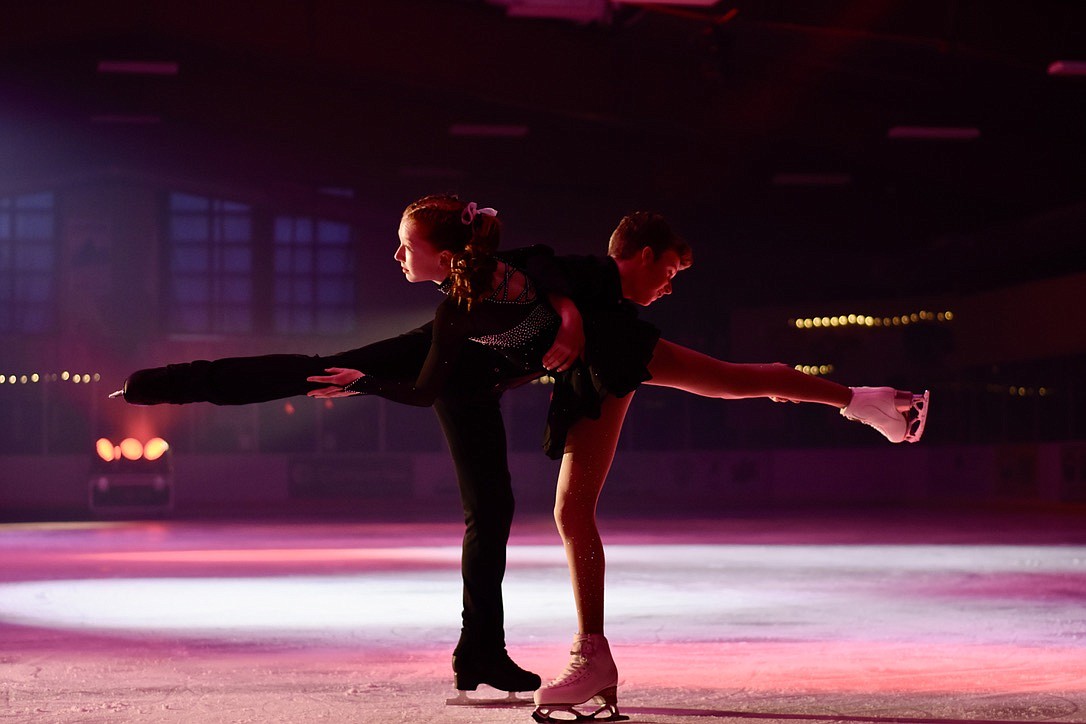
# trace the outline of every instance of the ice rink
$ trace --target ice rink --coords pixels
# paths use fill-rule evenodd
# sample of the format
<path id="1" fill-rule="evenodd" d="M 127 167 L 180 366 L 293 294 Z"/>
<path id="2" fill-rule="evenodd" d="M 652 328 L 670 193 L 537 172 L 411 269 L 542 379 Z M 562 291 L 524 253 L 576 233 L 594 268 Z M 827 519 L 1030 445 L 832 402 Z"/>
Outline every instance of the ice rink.
<path id="1" fill-rule="evenodd" d="M 620 671 L 619 706 L 635 722 L 908 722 L 920 724 L 1021 721 L 1086 722 L 1086 518 L 1083 512 L 738 512 L 713 519 L 603 521 L 608 554 L 608 635 Z M 471 708 L 445 706 L 452 692 L 450 654 L 459 629 L 459 525 L 449 521 L 380 523 L 333 520 L 217 520 L 0 524 L 0 720 L 18 722 L 530 722 L 531 707 Z M 514 529 L 506 587 L 508 649 L 517 662 L 549 679 L 563 670 L 575 624 L 566 564 L 550 520 L 520 519 Z"/>

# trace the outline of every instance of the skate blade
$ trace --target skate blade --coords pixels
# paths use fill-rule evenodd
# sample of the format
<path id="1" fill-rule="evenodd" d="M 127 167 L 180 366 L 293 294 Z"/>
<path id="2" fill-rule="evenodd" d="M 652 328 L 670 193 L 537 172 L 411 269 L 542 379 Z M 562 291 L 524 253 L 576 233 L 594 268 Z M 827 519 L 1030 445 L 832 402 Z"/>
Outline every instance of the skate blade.
<path id="1" fill-rule="evenodd" d="M 907 420 L 908 426 L 905 438 L 906 442 L 914 443 L 919 441 L 923 435 L 928 414 L 930 398 L 930 391 L 925 390 L 923 394 L 914 395 L 910 409 L 907 414 Z"/>
<path id="2" fill-rule="evenodd" d="M 516 692 L 507 692 L 506 697 L 470 697 L 466 691 L 458 690 L 457 696 L 447 699 L 445 703 L 449 706 L 464 706 L 482 708 L 495 708 L 527 706 L 534 704 L 533 698 L 518 697 Z"/>
<path id="3" fill-rule="evenodd" d="M 617 706 L 617 700 L 613 697 L 609 699 L 599 695 L 592 698 L 591 702 L 601 705 L 594 711 L 587 714 L 577 711 L 573 705 L 554 704 L 538 706 L 532 714 L 532 718 L 537 722 L 544 723 L 583 722 L 587 721 L 604 722 L 622 721 L 629 720 L 630 716 L 621 715 Z"/>
<path id="4" fill-rule="evenodd" d="M 603 722 L 628 721 L 630 717 L 611 710 L 607 716 L 598 716 L 603 710 L 599 710 L 590 714 L 582 714 L 572 709 L 547 707 L 539 707 L 532 714 L 532 719 L 541 724 L 562 724 L 566 722 L 584 722 L 588 721 Z M 555 716 L 559 712 L 572 716 Z"/>

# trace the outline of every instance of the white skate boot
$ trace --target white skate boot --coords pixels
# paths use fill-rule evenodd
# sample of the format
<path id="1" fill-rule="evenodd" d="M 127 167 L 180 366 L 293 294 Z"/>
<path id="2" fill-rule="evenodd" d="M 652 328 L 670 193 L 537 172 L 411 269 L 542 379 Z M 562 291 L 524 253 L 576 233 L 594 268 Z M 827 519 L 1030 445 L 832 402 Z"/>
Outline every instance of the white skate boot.
<path id="1" fill-rule="evenodd" d="M 535 692 L 534 699 L 537 707 L 531 716 L 538 722 L 588 721 L 621 721 L 630 718 L 620 714 L 617 707 L 617 669 L 611 655 L 606 638 L 600 634 L 578 634 L 573 641 L 570 663 L 561 675 Z M 573 708 L 590 700 L 599 707 L 594 711 L 584 715 Z"/>
<path id="2" fill-rule="evenodd" d="M 861 422 L 874 428 L 890 441 L 894 443 L 919 441 L 923 434 L 928 411 L 929 391 L 918 394 L 897 391 L 889 387 L 856 387 L 851 389 L 853 394 L 849 403 L 840 413 L 847 418 Z"/>

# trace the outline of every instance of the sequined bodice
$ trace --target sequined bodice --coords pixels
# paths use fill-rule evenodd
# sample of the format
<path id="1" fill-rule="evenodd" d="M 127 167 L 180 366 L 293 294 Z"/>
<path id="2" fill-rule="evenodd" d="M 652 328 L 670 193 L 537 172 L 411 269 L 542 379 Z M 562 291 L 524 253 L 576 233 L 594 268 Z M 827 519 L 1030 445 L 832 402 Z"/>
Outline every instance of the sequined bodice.
<path id="1" fill-rule="evenodd" d="M 490 295 L 468 305 L 452 297 L 446 298 L 435 310 L 430 348 L 417 378 L 410 381 L 372 375 L 365 376 L 352 385 L 352 391 L 378 395 L 407 404 L 430 405 L 452 380 L 452 372 L 465 345 L 476 344 L 484 346 L 507 363 L 503 364 L 498 360 L 482 362 L 483 366 L 497 374 L 499 370 L 506 379 L 524 380 L 544 373 L 542 360 L 561 326 L 561 318 L 541 298 L 532 280 L 522 271 L 504 262 L 504 276 Z M 450 286 L 447 282 L 440 286 L 441 291 L 449 294 Z"/>
<path id="2" fill-rule="evenodd" d="M 512 304 L 532 307 L 527 315 L 513 327 L 498 333 L 468 337 L 473 341 L 500 350 L 524 349 L 525 351 L 539 347 L 532 342 L 540 338 L 552 340 L 560 325 L 560 318 L 550 307 L 541 303 L 529 277 L 525 276 L 522 290 L 516 297 L 510 298 L 511 281 L 517 270 L 506 263 L 506 270 L 502 281 L 491 295 L 482 300 L 485 304 Z"/>
<path id="3" fill-rule="evenodd" d="M 475 337 L 469 337 L 472 341 L 501 350 L 526 347 L 535 347 L 531 343 L 535 340 L 541 338 L 552 338 L 560 325 L 559 317 L 547 306 L 536 303 L 533 308 L 523 320 L 513 328 L 500 333 Z"/>

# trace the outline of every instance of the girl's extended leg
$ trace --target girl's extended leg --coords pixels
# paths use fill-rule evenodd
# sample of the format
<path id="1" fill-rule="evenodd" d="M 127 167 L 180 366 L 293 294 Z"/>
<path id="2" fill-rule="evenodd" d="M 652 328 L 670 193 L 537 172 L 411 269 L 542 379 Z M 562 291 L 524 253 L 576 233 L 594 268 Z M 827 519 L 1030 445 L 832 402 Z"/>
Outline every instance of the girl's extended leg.
<path id="1" fill-rule="evenodd" d="M 657 344 L 648 368 L 652 378 L 647 384 L 671 387 L 707 397 L 734 399 L 766 397 L 784 401 L 819 403 L 839 408 L 843 415 L 873 427 L 892 442 L 917 442 L 923 434 L 928 410 L 928 392 L 917 394 L 897 391 L 888 387 L 847 387 L 824 378 L 806 374 L 784 364 L 741 364 L 725 362 L 661 339 Z"/>
<path id="2" fill-rule="evenodd" d="M 652 378 L 647 384 L 676 388 L 702 396 L 729 399 L 771 397 L 800 402 L 819 403 L 843 409 L 849 402 L 852 394 L 850 388 L 823 378 L 806 374 L 784 364 L 743 364 L 726 362 L 661 339 L 656 346 L 649 367 Z"/>

